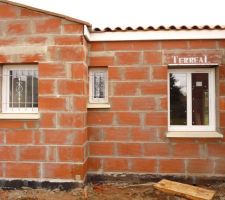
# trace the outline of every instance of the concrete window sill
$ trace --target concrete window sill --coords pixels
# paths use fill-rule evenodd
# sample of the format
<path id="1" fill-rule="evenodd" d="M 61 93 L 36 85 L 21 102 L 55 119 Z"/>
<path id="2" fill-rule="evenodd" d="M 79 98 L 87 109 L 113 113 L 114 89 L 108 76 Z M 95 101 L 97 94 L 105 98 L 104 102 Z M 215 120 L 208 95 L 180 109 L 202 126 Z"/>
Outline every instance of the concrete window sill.
<path id="1" fill-rule="evenodd" d="M 100 103 L 102 104 L 98 103 L 100 104 L 89 103 L 88 105 L 87 103 L 87 108 L 110 108 L 111 107 L 110 104 L 106 103 Z"/>
<path id="2" fill-rule="evenodd" d="M 0 119 L 24 119 L 33 120 L 40 119 L 40 114 L 38 113 L 0 113 Z"/>
<path id="3" fill-rule="evenodd" d="M 182 132 L 178 131 L 170 131 L 166 133 L 166 137 L 169 138 L 223 138 L 223 135 L 221 133 L 214 131 L 206 131 L 196 132 L 180 131 Z"/>

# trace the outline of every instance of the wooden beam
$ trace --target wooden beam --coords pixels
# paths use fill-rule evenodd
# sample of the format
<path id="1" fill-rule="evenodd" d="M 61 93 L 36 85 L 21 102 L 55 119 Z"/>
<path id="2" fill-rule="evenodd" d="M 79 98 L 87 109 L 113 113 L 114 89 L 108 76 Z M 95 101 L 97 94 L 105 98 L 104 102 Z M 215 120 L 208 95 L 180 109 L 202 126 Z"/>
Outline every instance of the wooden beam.
<path id="1" fill-rule="evenodd" d="M 153 185 L 157 189 L 167 193 L 180 196 L 185 197 L 189 199 L 196 200 L 212 200 L 213 197 L 215 193 L 215 191 L 202 188 L 185 184 L 180 183 L 163 179 L 159 182 Z"/>

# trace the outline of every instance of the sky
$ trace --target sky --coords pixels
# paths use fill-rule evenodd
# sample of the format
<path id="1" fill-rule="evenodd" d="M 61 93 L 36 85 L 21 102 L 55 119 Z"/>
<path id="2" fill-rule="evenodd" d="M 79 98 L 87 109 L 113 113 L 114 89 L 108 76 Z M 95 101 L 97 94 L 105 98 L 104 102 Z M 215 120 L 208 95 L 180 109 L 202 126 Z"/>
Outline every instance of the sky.
<path id="1" fill-rule="evenodd" d="M 86 21 L 92 24 L 93 27 L 98 27 L 102 28 L 107 27 L 118 27 L 116 26 L 125 27 L 130 26 L 134 27 L 143 26 L 172 25 L 225 25 L 225 0 L 12 0 L 15 2 L 62 14 L 75 18 Z"/>

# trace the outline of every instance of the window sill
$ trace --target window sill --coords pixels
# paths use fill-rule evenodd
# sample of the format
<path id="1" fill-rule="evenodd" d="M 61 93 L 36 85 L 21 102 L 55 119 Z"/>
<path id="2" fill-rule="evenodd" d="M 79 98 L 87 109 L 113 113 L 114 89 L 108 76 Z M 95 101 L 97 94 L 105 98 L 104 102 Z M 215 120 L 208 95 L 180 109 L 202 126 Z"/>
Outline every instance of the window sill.
<path id="1" fill-rule="evenodd" d="M 38 113 L 0 113 L 0 119 L 28 119 L 33 120 L 38 119 L 40 118 L 40 114 Z"/>
<path id="2" fill-rule="evenodd" d="M 221 133 L 214 131 L 206 131 L 196 132 L 192 131 L 194 132 L 182 131 L 170 131 L 166 133 L 166 137 L 169 138 L 223 138 L 223 135 Z"/>
<path id="3" fill-rule="evenodd" d="M 87 108 L 110 108 L 111 107 L 110 104 L 106 103 L 101 103 L 97 104 L 93 103 L 88 103 L 87 106 Z"/>

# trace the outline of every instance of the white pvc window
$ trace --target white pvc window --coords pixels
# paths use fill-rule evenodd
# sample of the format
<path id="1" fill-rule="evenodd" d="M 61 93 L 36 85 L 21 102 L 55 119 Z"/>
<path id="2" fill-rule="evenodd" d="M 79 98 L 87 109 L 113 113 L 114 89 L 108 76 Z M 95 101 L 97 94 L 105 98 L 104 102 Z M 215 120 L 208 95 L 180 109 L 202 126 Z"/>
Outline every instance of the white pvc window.
<path id="1" fill-rule="evenodd" d="M 90 68 L 89 71 L 89 103 L 99 104 L 108 103 L 108 72 L 106 68 Z"/>
<path id="2" fill-rule="evenodd" d="M 2 112 L 5 113 L 37 113 L 38 111 L 38 70 L 36 65 L 4 65 L 3 67 L 2 82 Z"/>
<path id="3" fill-rule="evenodd" d="M 214 68 L 203 68 L 201 69 L 170 69 L 168 78 L 169 80 L 168 95 L 169 93 L 168 106 L 169 110 L 168 115 L 168 131 L 215 131 L 215 72 Z"/>

